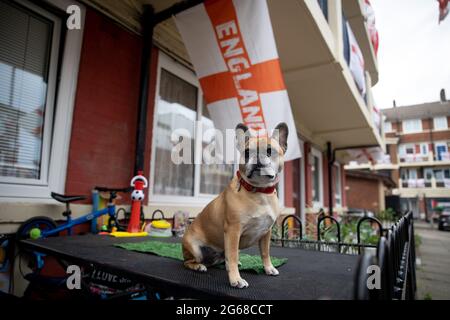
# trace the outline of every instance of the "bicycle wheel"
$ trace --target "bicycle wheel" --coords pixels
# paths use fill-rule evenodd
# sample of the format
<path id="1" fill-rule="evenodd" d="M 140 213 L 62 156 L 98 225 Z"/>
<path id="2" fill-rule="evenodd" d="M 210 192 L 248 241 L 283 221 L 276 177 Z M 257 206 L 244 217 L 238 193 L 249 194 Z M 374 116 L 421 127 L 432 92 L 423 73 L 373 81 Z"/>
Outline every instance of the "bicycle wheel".
<path id="1" fill-rule="evenodd" d="M 48 231 L 57 228 L 56 222 L 52 219 L 47 217 L 41 216 L 37 216 L 39 217 L 34 217 L 27 220 L 21 224 L 17 231 L 16 235 L 18 240 L 23 240 L 33 238 L 35 239 L 40 237 L 40 233 L 43 231 Z"/>

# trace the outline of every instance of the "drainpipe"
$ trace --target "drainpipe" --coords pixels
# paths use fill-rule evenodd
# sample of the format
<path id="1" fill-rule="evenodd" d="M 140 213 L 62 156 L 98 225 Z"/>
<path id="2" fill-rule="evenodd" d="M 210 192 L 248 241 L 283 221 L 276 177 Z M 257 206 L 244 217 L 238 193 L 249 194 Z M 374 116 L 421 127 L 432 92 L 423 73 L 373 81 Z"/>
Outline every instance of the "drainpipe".
<path id="1" fill-rule="evenodd" d="M 333 214 L 333 167 L 335 159 L 334 158 L 334 151 L 333 153 L 331 142 L 327 142 L 327 150 L 328 170 L 328 193 L 329 211 L 329 215 L 332 216 Z"/>
<path id="2" fill-rule="evenodd" d="M 205 0 L 185 0 L 179 2 L 168 8 L 155 14 L 153 6 L 149 5 L 144 5 L 144 11 L 141 22 L 142 28 L 142 39 L 143 43 L 142 52 L 140 74 L 139 96 L 138 109 L 138 119 L 136 143 L 135 166 L 135 172 L 136 174 L 144 169 L 146 136 L 147 126 L 147 111 L 149 91 L 150 76 L 151 58 L 153 43 L 153 33 L 155 26 L 164 21 L 179 13 L 203 2 Z"/>
<path id="3" fill-rule="evenodd" d="M 141 23 L 142 27 L 142 40 L 143 44 L 141 58 L 139 94 L 138 111 L 138 119 L 136 143 L 135 172 L 136 173 L 144 170 L 144 166 L 147 122 L 147 112 L 149 89 L 150 75 L 151 57 L 153 45 L 153 32 L 155 24 L 154 21 L 154 8 L 150 5 L 145 5 Z"/>

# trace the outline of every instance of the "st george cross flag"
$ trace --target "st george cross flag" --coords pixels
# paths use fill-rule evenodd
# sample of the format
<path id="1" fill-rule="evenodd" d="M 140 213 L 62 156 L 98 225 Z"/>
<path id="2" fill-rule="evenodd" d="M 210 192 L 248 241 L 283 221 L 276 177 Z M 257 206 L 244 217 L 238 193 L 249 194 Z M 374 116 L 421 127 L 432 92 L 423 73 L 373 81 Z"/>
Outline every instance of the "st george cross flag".
<path id="1" fill-rule="evenodd" d="M 266 0 L 208 0 L 203 3 L 181 13 L 175 16 L 175 21 L 191 59 L 201 86 L 208 109 L 216 128 L 225 135 L 227 129 L 234 129 L 241 121 L 259 135 L 270 134 L 279 122 L 287 122 L 289 129 L 288 148 L 284 159 L 291 160 L 301 156 L 294 120 L 281 69 Z M 226 153 L 230 151 L 227 145 Z"/>
<path id="2" fill-rule="evenodd" d="M 347 152 L 350 156 L 352 161 L 354 161 L 360 164 L 372 163 L 373 164 L 381 163 L 385 163 L 390 159 L 389 155 L 385 154 L 380 147 L 371 147 L 373 148 L 352 149 L 348 149 Z"/>
<path id="3" fill-rule="evenodd" d="M 350 56 L 350 63 L 349 67 L 359 91 L 363 95 L 367 94 L 366 93 L 365 73 L 364 72 L 365 68 L 365 64 L 364 60 L 363 55 L 349 23 L 347 21 L 347 28 L 349 36 Z"/>

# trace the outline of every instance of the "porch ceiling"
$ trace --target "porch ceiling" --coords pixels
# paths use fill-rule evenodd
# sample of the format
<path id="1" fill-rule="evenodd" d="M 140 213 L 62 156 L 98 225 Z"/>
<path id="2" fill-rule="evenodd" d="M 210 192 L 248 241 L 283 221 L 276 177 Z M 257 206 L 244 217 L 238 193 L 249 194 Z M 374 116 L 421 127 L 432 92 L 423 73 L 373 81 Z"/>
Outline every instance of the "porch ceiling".
<path id="1" fill-rule="evenodd" d="M 310 137 L 318 143 L 331 142 L 333 146 L 337 148 L 367 145 L 381 145 L 381 139 L 374 129 L 370 113 L 365 102 L 359 93 L 347 65 L 335 55 L 335 39 L 317 1 L 275 0 L 268 0 L 270 13 L 284 75 L 296 121 L 301 128 L 307 128 L 310 132 Z"/>

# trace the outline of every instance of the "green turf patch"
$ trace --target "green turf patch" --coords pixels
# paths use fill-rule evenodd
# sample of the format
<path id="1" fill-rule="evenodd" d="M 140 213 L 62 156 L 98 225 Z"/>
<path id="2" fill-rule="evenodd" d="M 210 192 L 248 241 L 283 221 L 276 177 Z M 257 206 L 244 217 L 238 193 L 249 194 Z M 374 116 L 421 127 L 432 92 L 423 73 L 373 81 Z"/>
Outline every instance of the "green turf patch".
<path id="1" fill-rule="evenodd" d="M 145 253 L 151 253 L 160 256 L 183 261 L 182 248 L 181 243 L 169 243 L 157 241 L 146 241 L 144 242 L 116 244 L 114 246 L 122 248 L 127 250 Z M 240 260 L 241 264 L 239 268 L 241 270 L 251 270 L 259 274 L 264 273 L 264 268 L 262 262 L 261 257 L 256 255 L 240 254 Z M 271 257 L 272 264 L 276 267 L 278 267 L 286 263 L 288 259 L 286 258 L 281 258 Z M 226 268 L 223 264 L 217 266 L 220 268 Z"/>

